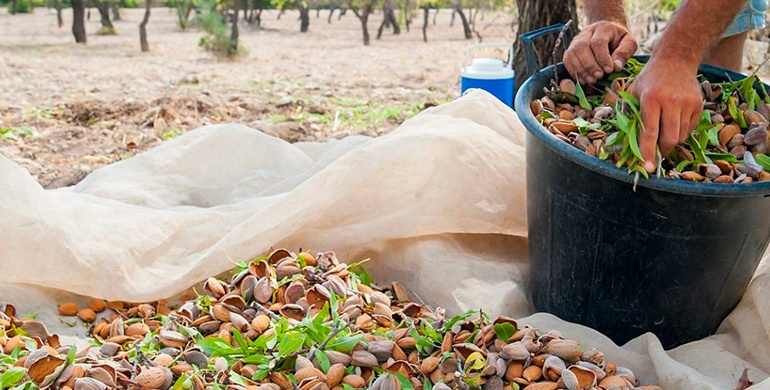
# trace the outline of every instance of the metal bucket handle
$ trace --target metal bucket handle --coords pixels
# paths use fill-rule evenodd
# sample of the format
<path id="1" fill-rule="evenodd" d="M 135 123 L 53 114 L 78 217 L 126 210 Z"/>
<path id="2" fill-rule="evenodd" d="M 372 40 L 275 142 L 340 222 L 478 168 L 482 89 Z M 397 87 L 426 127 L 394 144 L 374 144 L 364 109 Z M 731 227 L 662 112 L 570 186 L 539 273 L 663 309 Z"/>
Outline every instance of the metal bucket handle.
<path id="1" fill-rule="evenodd" d="M 564 28 L 564 24 L 556 24 L 530 31 L 524 34 L 520 35 L 519 39 L 522 41 L 527 69 L 527 79 L 540 70 L 540 69 L 534 49 L 534 39 L 547 34 L 560 32 Z M 568 47 L 572 38 L 572 30 L 566 30 L 564 36 L 564 48 Z"/>
<path id="2" fill-rule="evenodd" d="M 509 52 L 508 61 L 506 67 L 513 69 L 513 59 L 514 55 L 513 44 L 512 42 L 501 42 L 499 43 L 488 43 L 476 44 L 469 47 L 467 51 L 464 66 L 466 66 L 472 62 L 472 55 L 474 51 L 482 48 L 497 47 L 509 47 Z"/>

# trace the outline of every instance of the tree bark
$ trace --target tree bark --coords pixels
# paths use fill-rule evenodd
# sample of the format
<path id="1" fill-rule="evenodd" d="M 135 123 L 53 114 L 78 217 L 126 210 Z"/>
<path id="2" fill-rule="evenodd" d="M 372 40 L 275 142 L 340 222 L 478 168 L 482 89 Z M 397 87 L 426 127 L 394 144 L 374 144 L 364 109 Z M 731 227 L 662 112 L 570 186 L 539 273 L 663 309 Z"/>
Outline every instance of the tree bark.
<path id="1" fill-rule="evenodd" d="M 347 10 L 346 8 L 342 8 L 339 13 L 338 16 L 338 20 L 342 20 L 340 19 L 346 14 Z"/>
<path id="2" fill-rule="evenodd" d="M 100 21 L 104 29 L 113 30 L 115 29 L 110 20 L 109 9 L 109 4 L 107 0 L 103 1 L 97 0 L 91 0 L 92 4 L 98 11 L 100 15 Z"/>
<path id="3" fill-rule="evenodd" d="M 319 6 L 317 9 L 316 7 L 316 17 L 317 19 L 320 18 L 320 12 L 321 10 Z"/>
<path id="4" fill-rule="evenodd" d="M 437 7 L 433 17 L 432 23 L 435 27 L 437 21 L 437 17 L 439 12 L 439 10 Z"/>
<path id="5" fill-rule="evenodd" d="M 300 13 L 300 18 L 301 22 L 300 31 L 303 33 L 307 32 L 309 27 L 309 19 L 310 21 L 309 12 L 309 6 L 306 0 L 296 0 L 297 7 Z"/>
<path id="6" fill-rule="evenodd" d="M 454 4 L 454 11 L 460 16 L 462 23 L 464 31 L 465 39 L 469 40 L 473 38 L 471 29 L 462 7 L 462 0 L 456 0 Z M 532 1 L 537 1 L 535 0 L 529 0 Z"/>
<path id="7" fill-rule="evenodd" d="M 428 24 L 430 11 L 430 8 L 426 6 L 426 7 L 423 8 L 424 12 L 423 24 L 422 28 L 423 40 L 424 42 L 428 42 L 427 33 Z"/>
<path id="8" fill-rule="evenodd" d="M 54 0 L 54 6 L 56 10 L 57 16 L 57 20 L 58 26 L 59 28 L 63 27 L 64 21 L 63 22 L 62 9 L 62 5 L 61 0 Z"/>
<path id="9" fill-rule="evenodd" d="M 377 0 L 367 0 L 360 9 L 353 8 L 351 3 L 348 4 L 350 8 L 361 22 L 363 35 L 363 42 L 365 46 L 369 46 L 370 42 L 370 38 L 368 30 L 368 16 L 373 12 L 374 5 Z"/>
<path id="10" fill-rule="evenodd" d="M 335 8 L 331 8 L 328 16 L 327 23 L 327 24 L 331 24 L 333 14 L 335 10 Z"/>
<path id="11" fill-rule="evenodd" d="M 392 25 L 394 31 L 394 35 L 400 35 L 400 29 L 398 25 L 398 22 L 395 16 L 393 1 L 391 0 L 385 0 L 383 4 L 383 13 L 384 15 L 383 20 L 378 30 L 378 33 L 376 37 L 377 40 L 381 39 L 381 36 L 384 29 Z"/>
<path id="12" fill-rule="evenodd" d="M 233 57 L 238 53 L 238 45 L 239 35 L 238 24 L 241 2 L 243 0 L 234 0 L 233 4 L 234 10 L 233 14 L 231 31 L 230 44 L 230 56 Z"/>
<path id="13" fill-rule="evenodd" d="M 523 47 L 518 37 L 522 34 L 536 29 L 558 23 L 565 23 L 571 19 L 573 20 L 573 37 L 577 30 L 577 10 L 575 0 L 516 0 L 519 12 L 517 38 L 514 44 L 514 68 L 516 91 L 522 85 L 528 75 Z M 558 34 L 550 34 L 537 40 L 534 46 L 539 67 L 543 67 L 552 63 L 553 51 Z M 564 49 L 563 44 L 556 54 L 558 59 L 562 57 Z"/>
<path id="14" fill-rule="evenodd" d="M 72 0 L 73 14 L 73 20 L 72 31 L 77 43 L 87 44 L 87 39 L 84 20 L 85 16 L 85 5 L 83 0 Z"/>
<path id="15" fill-rule="evenodd" d="M 142 52 L 149 52 L 150 50 L 149 45 L 147 39 L 146 26 L 149 20 L 150 15 L 151 11 L 151 0 L 145 0 L 145 13 L 142 21 L 139 26 L 140 34 L 140 43 Z"/>

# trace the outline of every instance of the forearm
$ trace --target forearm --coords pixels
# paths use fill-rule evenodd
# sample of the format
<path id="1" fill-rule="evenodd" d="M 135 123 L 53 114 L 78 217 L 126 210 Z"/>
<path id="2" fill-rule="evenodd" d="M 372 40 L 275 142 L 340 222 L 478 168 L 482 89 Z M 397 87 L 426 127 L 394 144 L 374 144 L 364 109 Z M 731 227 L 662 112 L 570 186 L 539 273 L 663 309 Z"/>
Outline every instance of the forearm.
<path id="1" fill-rule="evenodd" d="M 677 64 L 695 73 L 704 56 L 717 41 L 722 33 L 730 24 L 745 4 L 745 0 L 685 0 L 670 23 L 660 42 L 653 52 L 652 59 L 656 61 L 669 61 Z"/>
<path id="2" fill-rule="evenodd" d="M 625 12 L 623 0 L 584 0 L 584 11 L 587 17 L 589 24 L 604 21 L 616 22 L 626 27 L 628 26 L 627 17 Z"/>

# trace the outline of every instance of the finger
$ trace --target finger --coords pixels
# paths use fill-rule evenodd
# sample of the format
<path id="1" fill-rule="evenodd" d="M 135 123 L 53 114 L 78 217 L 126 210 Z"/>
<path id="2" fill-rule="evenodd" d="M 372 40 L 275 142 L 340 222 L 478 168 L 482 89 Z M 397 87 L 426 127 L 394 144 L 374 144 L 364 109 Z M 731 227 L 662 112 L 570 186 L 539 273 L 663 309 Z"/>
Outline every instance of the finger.
<path id="1" fill-rule="evenodd" d="M 666 155 L 677 145 L 681 129 L 682 113 L 680 109 L 674 107 L 664 108 L 662 106 L 661 126 L 659 130 L 659 143 L 662 155 Z"/>
<path id="2" fill-rule="evenodd" d="M 615 48 L 612 52 L 611 56 L 615 67 L 614 70 L 617 71 L 621 70 L 630 57 L 636 52 L 638 45 L 635 39 L 629 34 L 624 34 L 620 39 Z"/>
<path id="3" fill-rule="evenodd" d="M 591 84 L 603 75 L 603 72 L 597 62 L 593 54 L 593 52 L 590 46 L 590 39 L 586 38 L 577 42 L 573 42 L 575 53 L 575 59 L 579 64 L 580 69 L 578 71 L 581 81 Z"/>
<path id="4" fill-rule="evenodd" d="M 564 59 L 564 63 L 566 68 L 568 72 L 573 78 L 578 78 L 580 71 L 580 64 L 573 50 L 569 49 L 565 52 Z"/>
<path id="5" fill-rule="evenodd" d="M 683 125 L 680 135 L 680 143 L 684 143 L 689 135 L 694 131 L 700 121 L 701 111 L 696 109 L 691 113 L 689 120 L 689 125 L 685 127 Z"/>
<path id="6" fill-rule="evenodd" d="M 655 172 L 656 146 L 658 139 L 660 117 L 661 115 L 661 108 L 657 100 L 653 99 L 643 99 L 640 101 L 641 107 L 641 113 L 644 126 L 640 138 L 640 149 L 642 156 L 645 160 L 644 167 L 649 173 Z"/>
<path id="7" fill-rule="evenodd" d="M 590 46 L 597 63 L 605 73 L 611 73 L 614 69 L 615 66 L 612 58 L 610 54 L 610 45 L 614 38 L 615 34 L 615 30 L 608 28 L 597 28 L 590 40 Z"/>

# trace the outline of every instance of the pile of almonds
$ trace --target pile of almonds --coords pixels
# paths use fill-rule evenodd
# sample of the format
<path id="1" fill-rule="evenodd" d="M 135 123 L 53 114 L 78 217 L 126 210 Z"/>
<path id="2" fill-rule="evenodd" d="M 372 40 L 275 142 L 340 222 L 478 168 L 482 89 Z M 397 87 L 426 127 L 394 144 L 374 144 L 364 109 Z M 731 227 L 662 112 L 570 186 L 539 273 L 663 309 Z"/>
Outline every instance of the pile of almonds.
<path id="1" fill-rule="evenodd" d="M 701 85 L 705 99 L 703 108 L 709 121 L 704 126 L 708 126 L 712 134 L 706 143 L 705 136 L 694 133 L 705 147 L 701 158 L 689 141 L 678 145 L 674 152 L 658 161 L 665 177 L 690 181 L 721 183 L 746 183 L 770 181 L 770 158 L 767 154 L 770 143 L 769 122 L 770 114 L 770 99 L 761 100 L 755 95 L 750 106 L 739 87 L 745 80 L 715 85 L 705 80 Z M 633 156 L 621 157 L 623 145 L 608 145 L 609 138 L 619 131 L 613 122 L 622 110 L 626 116 L 634 115 L 620 97 L 633 82 L 633 77 L 618 77 L 611 80 L 603 80 L 592 86 L 586 85 L 582 104 L 575 82 L 570 79 L 563 79 L 551 89 L 546 89 L 544 97 L 530 101 L 530 107 L 533 114 L 547 130 L 557 138 L 588 154 L 619 166 L 631 167 Z M 603 88 L 600 83 L 607 83 Z M 753 76 L 749 81 L 753 83 Z"/>
<path id="2" fill-rule="evenodd" d="M 17 318 L 14 307 L 6 304 L 0 314 L 0 346 L 5 355 L 17 354 L 13 365 L 0 366 L 0 374 L 16 366 L 27 370 L 18 384 L 33 383 L 40 388 L 87 390 L 124 389 L 339 390 L 362 389 L 387 390 L 431 389 L 544 390 L 564 389 L 575 390 L 661 390 L 656 386 L 641 386 L 632 371 L 612 363 L 596 348 L 586 348 L 554 331 L 543 332 L 530 327 L 520 327 L 513 319 L 502 317 L 492 321 L 479 311 L 448 318 L 443 309 L 412 301 L 410 292 L 397 282 L 383 288 L 374 284 L 360 265 L 341 263 L 333 252 L 295 254 L 281 248 L 234 271 L 228 282 L 212 277 L 204 282 L 205 294 L 173 301 L 138 303 L 92 301 L 86 309 L 69 302 L 59 305 L 62 316 L 76 315 L 88 323 L 93 346 L 80 350 L 60 344 L 57 336 L 49 334 L 44 324 L 33 319 Z M 103 318 L 93 320 L 98 312 Z"/>

